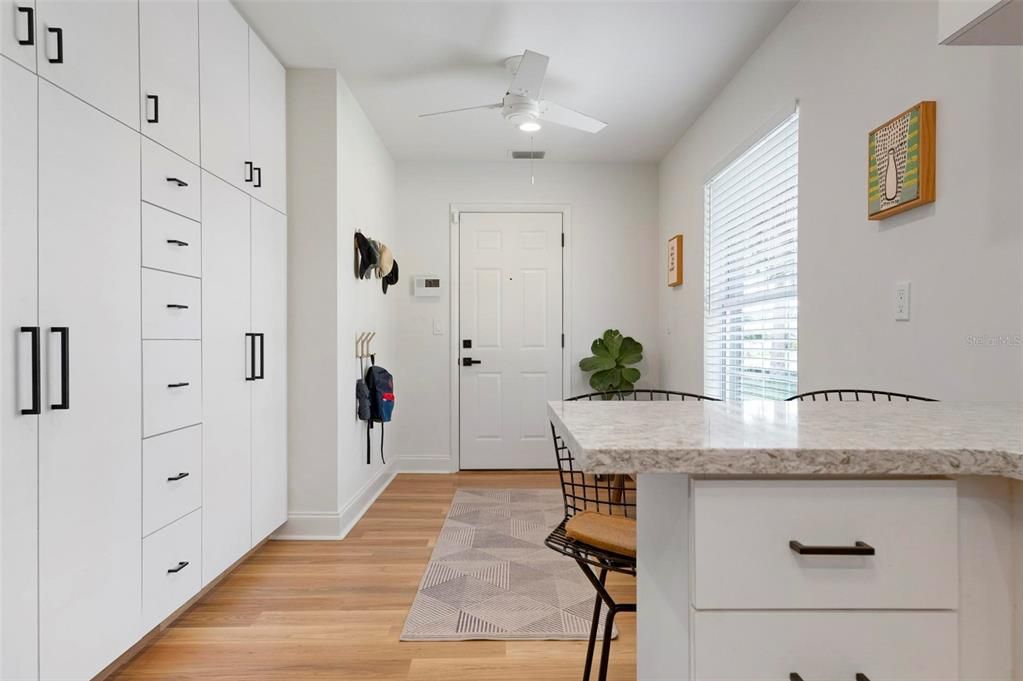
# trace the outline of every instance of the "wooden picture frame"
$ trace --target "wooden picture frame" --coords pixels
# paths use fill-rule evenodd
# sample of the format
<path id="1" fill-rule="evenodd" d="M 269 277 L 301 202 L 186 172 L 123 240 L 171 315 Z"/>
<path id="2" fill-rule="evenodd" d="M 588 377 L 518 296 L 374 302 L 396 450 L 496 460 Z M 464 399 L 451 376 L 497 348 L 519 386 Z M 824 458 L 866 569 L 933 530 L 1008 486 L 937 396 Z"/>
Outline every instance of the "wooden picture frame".
<path id="1" fill-rule="evenodd" d="M 683 235 L 678 234 L 668 239 L 668 286 L 673 287 L 683 284 Z"/>
<path id="2" fill-rule="evenodd" d="M 868 220 L 880 220 L 935 201 L 935 169 L 936 101 L 922 101 L 868 133 Z"/>

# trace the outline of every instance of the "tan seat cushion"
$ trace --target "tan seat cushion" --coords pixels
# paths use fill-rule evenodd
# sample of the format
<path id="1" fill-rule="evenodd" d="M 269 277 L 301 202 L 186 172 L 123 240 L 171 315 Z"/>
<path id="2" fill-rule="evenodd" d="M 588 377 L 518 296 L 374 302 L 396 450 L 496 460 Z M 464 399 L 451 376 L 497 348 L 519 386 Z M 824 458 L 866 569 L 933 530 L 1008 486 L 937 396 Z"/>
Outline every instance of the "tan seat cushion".
<path id="1" fill-rule="evenodd" d="M 592 511 L 583 511 L 569 519 L 565 527 L 567 536 L 579 542 L 619 554 L 632 557 L 636 557 L 636 523 L 634 519 L 622 516 L 613 516 Z"/>

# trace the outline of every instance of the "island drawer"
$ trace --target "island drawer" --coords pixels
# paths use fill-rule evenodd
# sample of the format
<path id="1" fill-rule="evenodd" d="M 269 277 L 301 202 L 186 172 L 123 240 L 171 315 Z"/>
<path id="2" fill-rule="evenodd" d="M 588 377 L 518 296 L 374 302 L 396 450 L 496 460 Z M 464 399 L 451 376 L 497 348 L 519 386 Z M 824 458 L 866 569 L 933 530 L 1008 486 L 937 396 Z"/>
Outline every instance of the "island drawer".
<path id="1" fill-rule="evenodd" d="M 959 678 L 958 615 L 954 612 L 776 612 L 756 611 L 698 612 L 694 614 L 692 659 L 693 681 L 776 681 L 790 679 L 793 673 L 806 681 L 825 679 L 853 681 L 861 674 L 871 681 L 954 681 Z"/>
<path id="2" fill-rule="evenodd" d="M 692 491 L 692 605 L 699 609 L 812 609 L 956 609 L 959 603 L 957 490 L 954 480 L 695 480 Z"/>

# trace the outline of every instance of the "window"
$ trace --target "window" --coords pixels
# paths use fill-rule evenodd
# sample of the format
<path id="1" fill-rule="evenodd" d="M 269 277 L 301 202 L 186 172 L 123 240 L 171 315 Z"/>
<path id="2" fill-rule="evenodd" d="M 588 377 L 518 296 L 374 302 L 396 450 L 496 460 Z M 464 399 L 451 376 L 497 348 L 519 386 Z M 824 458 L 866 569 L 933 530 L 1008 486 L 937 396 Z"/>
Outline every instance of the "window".
<path id="1" fill-rule="evenodd" d="M 705 185 L 705 394 L 729 400 L 758 399 L 783 399 L 797 393 L 797 216 L 798 192 L 798 110 L 728 165 Z"/>

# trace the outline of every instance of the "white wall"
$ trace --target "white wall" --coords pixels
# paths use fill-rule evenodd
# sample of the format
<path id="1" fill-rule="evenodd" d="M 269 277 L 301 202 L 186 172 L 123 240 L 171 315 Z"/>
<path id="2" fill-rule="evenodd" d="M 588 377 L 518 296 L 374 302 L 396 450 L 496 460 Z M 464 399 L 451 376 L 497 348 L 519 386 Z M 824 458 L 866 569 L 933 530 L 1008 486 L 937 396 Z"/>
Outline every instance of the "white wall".
<path id="1" fill-rule="evenodd" d="M 381 293 L 379 280 L 356 280 L 353 265 L 353 235 L 356 229 L 388 243 L 394 236 L 395 164 L 343 81 L 334 70 L 289 69 L 287 74 L 289 211 L 289 520 L 276 537 L 338 538 L 344 534 L 389 480 L 395 465 L 381 465 L 376 431 L 373 464 L 366 465 L 365 426 L 355 418 L 354 387 L 361 370 L 353 347 L 358 332 L 376 330 L 379 334 L 373 347 L 386 359 L 394 346 L 392 327 L 396 305 Z"/>
<path id="2" fill-rule="evenodd" d="M 536 184 L 531 186 L 527 162 L 399 162 L 397 227 L 402 280 L 392 294 L 398 305 L 396 379 L 397 400 L 391 451 L 401 453 L 403 470 L 457 470 L 457 447 L 452 444 L 449 427 L 451 390 L 450 371 L 450 310 L 447 292 L 439 299 L 415 299 L 411 294 L 410 281 L 412 274 L 440 274 L 447 286 L 451 279 L 449 211 L 451 204 L 569 204 L 571 208 L 571 340 L 572 384 L 569 393 L 588 392 L 587 379 L 577 368 L 578 361 L 589 354 L 591 340 L 611 326 L 645 344 L 642 385 L 655 385 L 659 376 L 656 290 L 666 277 L 657 236 L 657 167 L 652 164 L 561 164 L 544 162 L 536 164 Z M 434 319 L 440 322 L 445 334 L 433 335 Z"/>
<path id="3" fill-rule="evenodd" d="M 1016 345 L 981 347 L 968 343 L 968 336 L 1011 337 L 1021 333 L 1021 97 L 1019 48 L 954 48 L 937 46 L 937 4 L 930 2 L 803 2 L 797 5 L 660 164 L 661 241 L 678 232 L 685 233 L 686 284 L 674 290 L 659 288 L 661 317 L 670 332 L 662 359 L 665 384 L 698 391 L 703 384 L 703 186 L 712 170 L 782 109 L 800 101 L 799 290 L 799 390 L 833 387 L 877 387 L 935 396 L 947 400 L 1018 400 L 1021 393 L 1021 349 Z M 866 147 L 868 131 L 924 98 L 937 100 L 937 202 L 878 223 L 866 220 Z M 911 322 L 893 321 L 894 283 L 904 280 L 911 280 Z"/>

